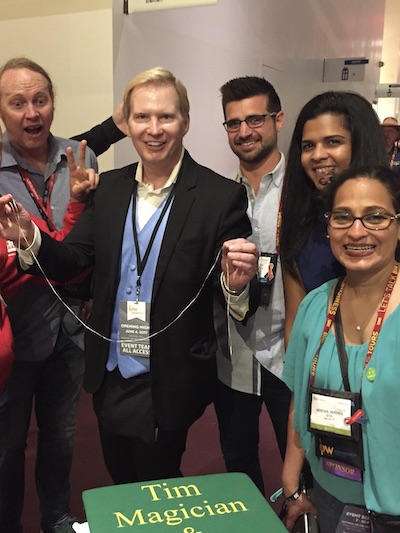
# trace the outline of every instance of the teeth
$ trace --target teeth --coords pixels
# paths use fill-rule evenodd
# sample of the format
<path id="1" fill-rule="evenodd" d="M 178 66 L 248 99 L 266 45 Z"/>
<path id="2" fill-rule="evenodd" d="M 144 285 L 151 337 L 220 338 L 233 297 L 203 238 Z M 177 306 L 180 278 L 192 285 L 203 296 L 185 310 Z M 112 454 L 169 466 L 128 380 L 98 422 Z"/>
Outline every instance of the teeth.
<path id="1" fill-rule="evenodd" d="M 247 141 L 245 142 L 240 142 L 236 143 L 237 145 L 238 146 L 249 147 L 254 145 L 255 143 L 255 141 Z"/>
<path id="2" fill-rule="evenodd" d="M 164 143 L 155 141 L 151 141 L 146 143 L 150 146 L 157 147 L 158 147 L 162 145 Z"/>
<path id="3" fill-rule="evenodd" d="M 372 245 L 368 246 L 359 247 L 355 246 L 351 246 L 347 245 L 346 248 L 347 249 L 353 251 L 366 251 L 370 250 L 374 248 Z"/>
<path id="4" fill-rule="evenodd" d="M 319 174 L 324 174 L 324 175 L 328 174 L 332 174 L 334 172 L 334 168 L 332 165 L 331 167 L 317 168 L 314 169 L 315 172 Z"/>

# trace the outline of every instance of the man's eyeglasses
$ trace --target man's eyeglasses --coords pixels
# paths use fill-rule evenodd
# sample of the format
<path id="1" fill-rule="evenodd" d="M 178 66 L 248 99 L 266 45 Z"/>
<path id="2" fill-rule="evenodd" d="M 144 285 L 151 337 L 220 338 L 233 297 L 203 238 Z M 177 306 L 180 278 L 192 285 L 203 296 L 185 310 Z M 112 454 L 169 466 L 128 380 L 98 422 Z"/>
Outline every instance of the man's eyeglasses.
<path id="1" fill-rule="evenodd" d="M 251 115 L 242 120 L 236 119 L 229 120 L 223 123 L 223 127 L 224 126 L 227 132 L 235 132 L 239 131 L 242 122 L 246 122 L 247 126 L 253 129 L 260 127 L 265 123 L 266 118 L 276 116 L 276 112 L 271 113 Z"/>
<path id="2" fill-rule="evenodd" d="M 335 229 L 348 229 L 353 225 L 356 220 L 360 220 L 364 227 L 369 230 L 384 230 L 388 228 L 394 220 L 400 218 L 400 213 L 393 215 L 378 212 L 365 215 L 361 217 L 354 217 L 351 213 L 338 211 L 324 213 L 324 217 L 328 220 L 328 224 Z"/>

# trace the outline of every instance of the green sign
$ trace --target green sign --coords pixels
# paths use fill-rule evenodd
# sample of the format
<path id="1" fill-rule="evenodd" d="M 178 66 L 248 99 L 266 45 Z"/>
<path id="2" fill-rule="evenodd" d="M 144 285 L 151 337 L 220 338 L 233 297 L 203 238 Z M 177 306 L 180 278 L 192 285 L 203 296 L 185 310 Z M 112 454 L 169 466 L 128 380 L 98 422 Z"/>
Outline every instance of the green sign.
<path id="1" fill-rule="evenodd" d="M 252 481 L 245 474 L 235 473 L 227 473 L 194 477 L 174 478 L 91 489 L 83 492 L 83 498 L 87 518 L 91 533 L 206 533 L 287 533 L 286 529 Z"/>

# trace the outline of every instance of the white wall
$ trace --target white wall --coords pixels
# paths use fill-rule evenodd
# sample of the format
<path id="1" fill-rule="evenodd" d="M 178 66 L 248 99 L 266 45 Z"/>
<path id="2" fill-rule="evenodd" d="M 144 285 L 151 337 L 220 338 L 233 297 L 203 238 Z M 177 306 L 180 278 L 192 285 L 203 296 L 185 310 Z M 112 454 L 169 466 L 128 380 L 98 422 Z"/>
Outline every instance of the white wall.
<path id="1" fill-rule="evenodd" d="M 235 0 L 218 0 L 217 5 L 123 15 L 123 0 L 1 0 L 0 27 L 2 42 L 0 49 L 0 64 L 15 55 L 25 55 L 42 64 L 49 72 L 57 88 L 57 108 L 53 130 L 55 134 L 66 136 L 81 132 L 110 115 L 114 106 L 121 98 L 126 83 L 139 71 L 157 65 L 169 67 L 187 86 L 191 103 L 191 128 L 184 143 L 198 161 L 228 175 L 235 171 L 237 162 L 227 145 L 218 87 L 231 78 L 244 75 L 265 75 L 275 86 L 281 97 L 286 116 L 286 126 L 281 135 L 281 148 L 286 150 L 295 118 L 302 105 L 316 93 L 329 89 L 351 89 L 361 92 L 372 101 L 379 73 L 376 65 L 381 56 L 385 0 Z M 328 84 L 321 83 L 323 58 L 348 57 L 369 57 L 365 82 Z M 115 147 L 115 162 L 112 150 L 100 159 L 102 169 L 123 165 L 134 160 L 130 140 L 125 140 Z"/>
<path id="2" fill-rule="evenodd" d="M 380 84 L 398 84 L 400 81 L 400 59 L 399 55 L 400 45 L 400 34 L 399 30 L 400 12 L 400 2 L 397 0 L 386 0 L 385 11 L 382 60 L 384 64 L 380 72 Z M 399 96 L 395 97 L 380 98 L 377 101 L 377 105 L 376 109 L 381 121 L 388 116 L 393 116 L 400 120 L 399 108 L 400 110 L 400 100 Z M 399 94 L 397 89 L 397 95 Z"/>
<path id="3" fill-rule="evenodd" d="M 56 90 L 56 111 L 52 131 L 56 135 L 67 137 L 83 132 L 111 114 L 113 109 L 113 75 L 112 11 L 111 0 L 65 0 L 57 3 L 53 0 L 1 0 L 0 19 L 1 44 L 0 49 L 0 65 L 12 57 L 24 56 L 36 61 L 48 71 Z M 114 166 L 113 150 L 98 159 L 103 170 Z M 97 9 L 91 9 L 94 3 Z"/>
<path id="4" fill-rule="evenodd" d="M 114 24 L 114 45 L 118 50 L 115 59 L 114 95 L 122 95 L 123 87 L 136 72 L 158 65 L 165 66 L 184 82 L 188 89 L 191 105 L 191 126 L 185 144 L 195 159 L 225 175 L 231 175 L 235 170 L 237 162 L 227 145 L 218 87 L 231 78 L 244 75 L 264 75 L 274 84 L 281 98 L 286 115 L 286 127 L 281 136 L 281 148 L 286 151 L 297 112 L 309 98 L 320 92 L 331 89 L 355 90 L 363 94 L 372 102 L 379 73 L 377 63 L 381 58 L 381 50 L 385 0 L 280 0 L 218 0 L 218 5 L 132 14 L 118 17 L 118 24 Z M 369 57 L 364 82 L 340 82 L 331 85 L 322 82 L 323 59 L 337 57 Z M 127 141 L 115 148 L 118 165 L 132 161 L 131 144 Z M 118 1 L 114 0 L 114 10 L 118 11 Z"/>

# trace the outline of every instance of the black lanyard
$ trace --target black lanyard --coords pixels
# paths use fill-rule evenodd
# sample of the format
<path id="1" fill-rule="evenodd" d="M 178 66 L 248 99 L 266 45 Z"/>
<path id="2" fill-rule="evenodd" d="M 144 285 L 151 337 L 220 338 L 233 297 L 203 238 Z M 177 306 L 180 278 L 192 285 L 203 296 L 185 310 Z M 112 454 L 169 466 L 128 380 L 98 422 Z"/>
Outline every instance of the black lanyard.
<path id="1" fill-rule="evenodd" d="M 143 258 L 141 258 L 140 253 L 138 237 L 136 225 L 136 194 L 133 195 L 132 210 L 132 216 L 133 232 L 136 255 L 137 263 L 136 299 L 138 302 L 140 293 L 141 281 L 141 277 L 148 260 L 157 232 L 168 209 L 173 199 L 173 187 L 166 200 L 164 206 L 151 235 L 150 239 Z"/>

